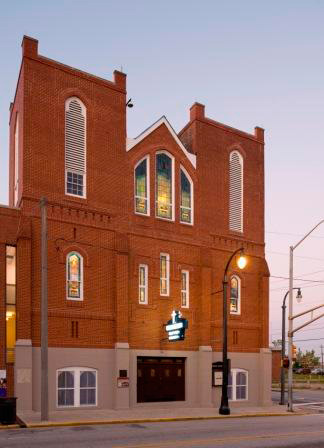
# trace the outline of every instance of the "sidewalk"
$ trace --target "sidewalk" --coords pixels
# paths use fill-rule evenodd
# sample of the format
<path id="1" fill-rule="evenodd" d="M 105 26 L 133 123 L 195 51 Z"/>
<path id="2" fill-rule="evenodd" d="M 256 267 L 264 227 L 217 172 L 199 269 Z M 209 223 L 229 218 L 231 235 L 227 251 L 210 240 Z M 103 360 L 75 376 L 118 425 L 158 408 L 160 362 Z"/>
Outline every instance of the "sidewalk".
<path id="1" fill-rule="evenodd" d="M 218 414 L 218 409 L 214 408 L 136 408 L 124 410 L 112 410 L 108 409 L 102 410 L 83 410 L 55 411 L 50 413 L 49 422 L 40 422 L 40 412 L 28 411 L 18 412 L 19 418 L 29 427 L 64 426 L 91 425 L 132 423 L 176 421 L 229 418 L 255 417 L 270 416 L 287 416 L 303 414 L 303 412 L 288 413 L 286 406 L 273 405 L 268 407 L 247 407 L 231 408 L 231 416 L 223 416 Z"/>

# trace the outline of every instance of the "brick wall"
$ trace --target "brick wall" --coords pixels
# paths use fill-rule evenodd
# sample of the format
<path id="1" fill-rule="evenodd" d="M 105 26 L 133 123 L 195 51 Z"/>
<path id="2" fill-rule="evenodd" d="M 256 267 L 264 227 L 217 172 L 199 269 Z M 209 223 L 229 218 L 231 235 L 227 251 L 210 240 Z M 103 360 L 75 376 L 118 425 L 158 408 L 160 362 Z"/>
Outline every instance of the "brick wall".
<path id="1" fill-rule="evenodd" d="M 100 347 L 113 348 L 116 342 L 128 342 L 132 348 L 197 350 L 200 345 L 212 345 L 214 350 L 221 350 L 222 343 L 222 279 L 226 263 L 233 251 L 243 246 L 249 257 L 248 267 L 241 273 L 233 264 L 229 271 L 240 276 L 242 284 L 241 316 L 229 315 L 229 350 L 243 352 L 257 352 L 268 345 L 268 270 L 264 255 L 264 151 L 263 130 L 257 127 L 253 135 L 236 130 L 205 117 L 203 105 L 195 104 L 192 108 L 189 122 L 179 135 L 186 148 L 197 156 L 196 169 L 166 125 L 162 124 L 126 153 L 126 79 L 124 74 L 115 71 L 113 82 L 101 79 L 38 55 L 37 41 L 24 37 L 22 66 L 16 96 L 11 109 L 10 134 L 10 204 L 13 206 L 14 118 L 18 111 L 20 123 L 19 151 L 21 155 L 19 200 L 20 208 L 1 217 L 3 227 L 11 230 L 13 234 L 3 234 L 2 243 L 16 242 L 18 247 L 17 336 L 22 339 L 32 339 L 33 345 L 40 345 L 40 220 L 39 201 L 42 196 L 48 197 L 48 275 L 49 345 L 59 347 Z M 80 199 L 65 195 L 64 150 L 64 103 L 71 96 L 78 96 L 87 107 L 87 199 Z M 161 149 L 168 150 L 175 158 L 175 222 L 155 219 L 155 153 Z M 228 231 L 228 168 L 229 152 L 235 148 L 242 154 L 244 161 L 244 233 Z M 190 270 L 190 308 L 181 310 L 190 323 L 184 342 L 167 343 L 164 326 L 174 309 L 180 309 L 181 269 Z M 150 155 L 150 218 L 134 214 L 134 166 L 145 155 Z M 84 257 L 84 301 L 76 302 L 66 300 L 66 256 L 73 249 Z M 194 182 L 194 226 L 179 224 L 180 196 L 180 164 L 186 169 Z M 159 293 L 160 252 L 170 253 L 170 297 L 161 297 Z M 138 304 L 138 266 L 141 262 L 149 266 L 149 298 L 147 306 Z M 71 330 L 78 321 L 78 337 Z"/>

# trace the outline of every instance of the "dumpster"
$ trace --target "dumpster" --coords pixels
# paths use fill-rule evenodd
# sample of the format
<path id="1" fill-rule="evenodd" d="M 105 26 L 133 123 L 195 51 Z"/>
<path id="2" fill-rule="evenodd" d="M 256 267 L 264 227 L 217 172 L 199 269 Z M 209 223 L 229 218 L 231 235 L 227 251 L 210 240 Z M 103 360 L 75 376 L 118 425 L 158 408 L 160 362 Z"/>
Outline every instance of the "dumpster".
<path id="1" fill-rule="evenodd" d="M 9 424 L 15 424 L 16 422 L 16 402 L 17 398 L 15 397 L 0 397 L 0 423 L 8 425 Z"/>

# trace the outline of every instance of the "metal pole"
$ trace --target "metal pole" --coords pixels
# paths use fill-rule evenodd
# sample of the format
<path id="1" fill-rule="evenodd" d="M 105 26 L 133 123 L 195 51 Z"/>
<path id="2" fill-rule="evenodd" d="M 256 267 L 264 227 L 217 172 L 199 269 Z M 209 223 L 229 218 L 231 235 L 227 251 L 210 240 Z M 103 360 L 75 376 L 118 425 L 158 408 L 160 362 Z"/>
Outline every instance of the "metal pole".
<path id="1" fill-rule="evenodd" d="M 285 370 L 283 366 L 283 362 L 285 355 L 285 315 L 286 307 L 285 300 L 287 296 L 287 293 L 286 293 L 282 307 L 282 342 L 281 363 L 281 392 L 280 405 L 284 405 L 285 403 Z"/>
<path id="2" fill-rule="evenodd" d="M 223 415 L 230 415 L 230 409 L 228 403 L 228 371 L 227 348 L 227 286 L 228 282 L 227 278 L 227 274 L 225 273 L 223 281 L 223 370 L 222 387 L 222 391 L 221 404 L 219 409 L 219 413 Z"/>
<path id="3" fill-rule="evenodd" d="M 288 380 L 288 411 L 293 412 L 293 361 L 292 356 L 293 334 L 293 318 L 292 320 L 293 314 L 293 253 L 294 247 L 290 246 L 289 271 L 289 313 L 288 318 L 289 322 L 288 337 L 288 355 L 289 359 Z"/>
<path id="4" fill-rule="evenodd" d="M 48 299 L 47 292 L 48 294 L 47 281 L 47 216 L 46 211 L 47 199 L 43 197 L 40 202 L 41 214 L 41 421 L 48 421 Z"/>
<path id="5" fill-rule="evenodd" d="M 321 350 L 321 368 L 322 372 L 321 372 L 323 375 L 323 345 L 320 346 Z"/>

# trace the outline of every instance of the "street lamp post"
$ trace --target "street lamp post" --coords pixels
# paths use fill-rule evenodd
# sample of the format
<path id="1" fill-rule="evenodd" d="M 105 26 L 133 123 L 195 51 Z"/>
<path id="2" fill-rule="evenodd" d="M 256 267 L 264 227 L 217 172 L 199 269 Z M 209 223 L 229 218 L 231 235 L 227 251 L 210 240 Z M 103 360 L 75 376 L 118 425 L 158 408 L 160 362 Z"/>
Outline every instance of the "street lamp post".
<path id="1" fill-rule="evenodd" d="M 222 381 L 222 389 L 221 404 L 219 410 L 219 414 L 226 415 L 230 415 L 230 409 L 228 403 L 228 370 L 227 347 L 227 308 L 227 287 L 228 283 L 227 272 L 231 262 L 237 253 L 241 253 L 240 257 L 237 264 L 240 269 L 244 269 L 246 263 L 246 259 L 243 255 L 244 249 L 241 247 L 232 253 L 226 265 L 224 273 L 223 282 L 223 352 Z"/>
<path id="2" fill-rule="evenodd" d="M 282 340 L 281 361 L 281 396 L 279 404 L 284 406 L 285 402 L 285 369 L 283 365 L 283 363 L 285 355 L 285 332 L 286 310 L 286 299 L 290 291 L 288 290 L 285 295 L 283 300 L 282 309 Z M 294 290 L 298 290 L 296 298 L 299 302 L 302 298 L 301 289 L 296 287 L 297 288 L 293 288 Z"/>
<path id="3" fill-rule="evenodd" d="M 292 350 L 293 352 L 293 295 L 292 297 L 293 289 L 293 251 L 319 226 L 324 223 L 324 220 L 322 220 L 311 229 L 298 243 L 293 246 L 290 246 L 289 269 L 289 311 L 288 320 L 289 324 L 288 335 L 288 353 L 289 359 L 288 382 L 288 411 L 293 412 L 293 389 L 292 391 L 293 378 L 292 361 L 293 355 Z"/>

